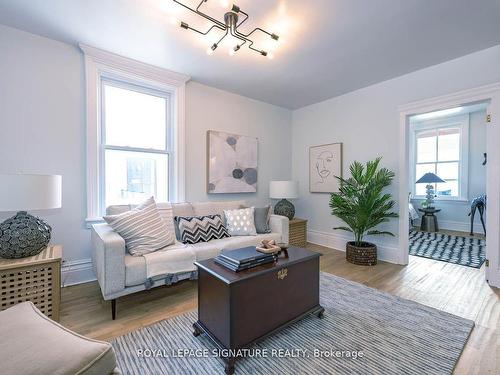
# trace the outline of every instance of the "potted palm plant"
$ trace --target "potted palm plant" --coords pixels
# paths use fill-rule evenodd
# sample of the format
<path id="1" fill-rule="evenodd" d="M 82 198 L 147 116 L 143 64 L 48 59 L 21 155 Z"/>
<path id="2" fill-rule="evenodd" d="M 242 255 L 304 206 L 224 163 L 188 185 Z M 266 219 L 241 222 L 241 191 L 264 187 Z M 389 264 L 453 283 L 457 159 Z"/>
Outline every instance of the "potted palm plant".
<path id="1" fill-rule="evenodd" d="M 345 222 L 347 226 L 340 226 L 332 229 L 352 232 L 355 240 L 346 243 L 346 260 L 352 263 L 363 265 L 375 265 L 377 261 L 377 248 L 375 244 L 363 241 L 365 235 L 395 235 L 391 232 L 377 230 L 376 227 L 392 218 L 397 218 L 398 214 L 392 211 L 395 203 L 390 194 L 382 192 L 391 184 L 395 174 L 386 168 L 379 168 L 380 158 L 367 162 L 366 165 L 356 161 L 350 165 L 351 177 L 344 179 L 340 177 L 335 177 L 340 181 L 339 192 L 331 194 L 330 205 L 332 214 Z"/>

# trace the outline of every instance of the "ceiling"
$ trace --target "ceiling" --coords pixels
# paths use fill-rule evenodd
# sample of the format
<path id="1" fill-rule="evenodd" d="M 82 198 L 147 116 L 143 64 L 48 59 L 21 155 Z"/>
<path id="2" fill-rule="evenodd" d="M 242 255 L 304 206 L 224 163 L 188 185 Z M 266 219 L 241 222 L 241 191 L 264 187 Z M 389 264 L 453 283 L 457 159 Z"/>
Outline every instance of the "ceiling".
<path id="1" fill-rule="evenodd" d="M 221 47 L 211 56 L 206 55 L 206 50 L 216 36 L 202 37 L 170 23 L 173 16 L 201 29 L 208 23 L 170 0 L 0 0 L 0 23 L 75 45 L 82 43 L 189 75 L 198 82 L 291 109 L 298 108 L 404 74 L 499 44 L 500 38 L 500 0 L 235 0 L 237 5 L 250 15 L 244 32 L 260 25 L 281 36 L 271 61 L 243 47 L 235 56 L 229 56 L 227 47 Z M 209 0 L 203 6 L 213 16 L 221 20 L 225 11 L 220 0 Z M 272 46 L 270 38 L 259 38 L 254 45 L 266 48 Z M 182 0 L 188 5 L 198 4 L 193 0 Z"/>

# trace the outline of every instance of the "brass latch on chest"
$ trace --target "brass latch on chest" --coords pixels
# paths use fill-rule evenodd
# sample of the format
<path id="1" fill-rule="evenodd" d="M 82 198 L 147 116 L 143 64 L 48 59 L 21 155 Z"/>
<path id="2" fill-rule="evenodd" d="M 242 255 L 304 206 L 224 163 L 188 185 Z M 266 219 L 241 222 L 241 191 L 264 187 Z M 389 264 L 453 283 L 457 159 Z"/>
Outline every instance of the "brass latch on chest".
<path id="1" fill-rule="evenodd" d="M 287 268 L 284 268 L 280 270 L 277 273 L 277 275 L 278 279 L 282 280 L 287 276 L 288 272 Z"/>

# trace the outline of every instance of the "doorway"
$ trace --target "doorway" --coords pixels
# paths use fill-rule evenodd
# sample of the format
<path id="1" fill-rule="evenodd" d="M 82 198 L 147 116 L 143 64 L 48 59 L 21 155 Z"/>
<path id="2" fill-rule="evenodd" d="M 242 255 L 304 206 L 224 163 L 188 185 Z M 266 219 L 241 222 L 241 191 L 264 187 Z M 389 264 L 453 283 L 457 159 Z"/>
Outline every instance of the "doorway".
<path id="1" fill-rule="evenodd" d="M 488 102 L 482 102 L 411 116 L 409 120 L 409 177 L 408 181 L 409 201 L 409 246 L 410 262 L 416 256 L 478 269 L 482 269 L 486 259 L 486 167 L 487 163 L 486 142 L 486 122 Z"/>
<path id="2" fill-rule="evenodd" d="M 412 123 L 419 116 L 424 116 L 446 111 L 450 112 L 476 105 L 484 106 L 486 129 L 486 143 L 487 163 L 485 167 L 485 173 L 487 177 L 485 189 L 487 198 L 488 214 L 484 217 L 487 236 L 485 240 L 485 277 L 490 285 L 500 287 L 500 266 L 499 262 L 500 244 L 499 232 L 500 224 L 500 151 L 498 147 L 500 140 L 500 83 L 481 87 L 405 105 L 400 108 L 400 164 L 399 209 L 400 216 L 399 223 L 399 239 L 398 258 L 400 264 L 408 264 L 409 260 L 410 228 L 409 187 L 409 182 L 417 168 L 416 163 L 414 169 L 410 169 L 410 159 L 412 144 Z M 462 182 L 447 173 L 440 191 L 444 195 L 459 195 L 465 191 L 458 186 Z M 415 185 L 415 192 L 422 194 L 422 188 Z M 442 172 L 450 172 L 450 168 L 439 167 Z M 430 183 L 436 188 L 439 182 Z M 437 171 L 437 164 L 433 171 Z M 433 219 L 427 220 L 430 224 Z M 444 189 L 446 183 L 449 187 Z M 435 134 L 437 139 L 440 134 Z M 424 178 L 423 183 L 427 186 Z"/>

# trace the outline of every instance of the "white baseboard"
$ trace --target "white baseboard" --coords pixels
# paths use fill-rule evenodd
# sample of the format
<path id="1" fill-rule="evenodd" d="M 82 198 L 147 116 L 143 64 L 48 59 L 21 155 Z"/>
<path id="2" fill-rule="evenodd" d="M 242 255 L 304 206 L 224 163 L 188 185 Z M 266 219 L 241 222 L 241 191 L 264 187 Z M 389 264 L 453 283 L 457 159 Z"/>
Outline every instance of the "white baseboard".
<path id="1" fill-rule="evenodd" d="M 353 241 L 351 237 L 346 236 L 336 233 L 325 232 L 314 230 L 307 230 L 308 242 L 342 251 L 345 251 L 345 244 L 349 241 Z M 378 259 L 392 263 L 401 264 L 399 258 L 398 249 L 397 247 L 369 240 L 377 245 Z"/>
<path id="2" fill-rule="evenodd" d="M 463 232 L 470 233 L 470 222 L 462 222 L 446 220 L 439 220 L 438 223 L 440 229 L 443 229 Z M 475 222 L 473 227 L 474 233 L 479 234 L 484 234 L 484 231 L 480 222 L 478 223 Z M 414 224 L 419 226 L 420 220 L 414 220 Z"/>
<path id="3" fill-rule="evenodd" d="M 81 260 L 65 261 L 63 262 L 61 272 L 61 283 L 63 287 L 78 284 L 96 280 L 93 270 L 92 263 L 91 259 L 79 259 Z"/>

